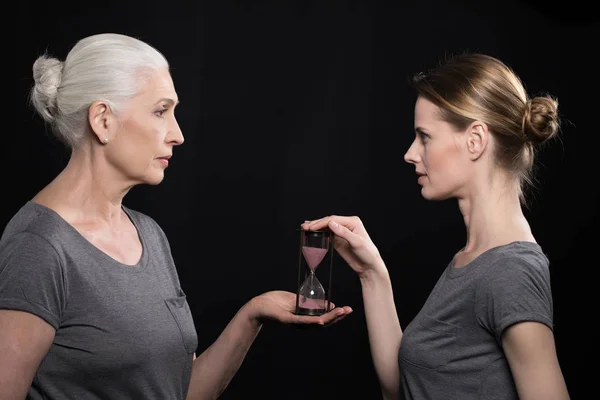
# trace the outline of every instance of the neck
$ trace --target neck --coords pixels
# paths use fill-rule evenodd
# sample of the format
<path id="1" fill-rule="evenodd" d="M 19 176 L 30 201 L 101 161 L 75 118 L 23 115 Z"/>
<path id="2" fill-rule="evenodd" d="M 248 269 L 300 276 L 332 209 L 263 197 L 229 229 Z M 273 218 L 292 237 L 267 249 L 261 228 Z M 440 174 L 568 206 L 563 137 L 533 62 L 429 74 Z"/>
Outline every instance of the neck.
<path id="1" fill-rule="evenodd" d="M 523 213 L 519 199 L 516 183 L 510 180 L 503 174 L 499 174 L 491 179 L 482 180 L 468 195 L 458 199 L 459 206 L 465 222 L 467 234 L 467 242 L 463 251 L 467 253 L 484 251 L 487 249 L 520 240 L 534 241 L 529 225 Z"/>
<path id="2" fill-rule="evenodd" d="M 121 206 L 124 197 L 133 185 L 126 183 L 122 176 L 117 176 L 115 171 L 98 152 L 89 147 L 85 149 L 73 151 L 69 162 L 63 171 L 45 188 L 33 200 L 53 208 L 70 221 L 104 221 L 111 225 L 119 222 L 123 215 Z"/>

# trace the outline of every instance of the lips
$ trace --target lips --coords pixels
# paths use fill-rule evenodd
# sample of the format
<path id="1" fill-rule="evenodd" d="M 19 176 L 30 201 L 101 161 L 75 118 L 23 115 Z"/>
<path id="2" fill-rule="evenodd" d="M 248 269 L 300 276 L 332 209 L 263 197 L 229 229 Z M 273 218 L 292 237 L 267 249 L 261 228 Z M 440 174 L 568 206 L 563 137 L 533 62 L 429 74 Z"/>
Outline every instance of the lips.
<path id="1" fill-rule="evenodd" d="M 158 157 L 157 160 L 166 167 L 169 165 L 169 160 L 171 157 L 171 155 L 166 155 L 168 156 Z"/>

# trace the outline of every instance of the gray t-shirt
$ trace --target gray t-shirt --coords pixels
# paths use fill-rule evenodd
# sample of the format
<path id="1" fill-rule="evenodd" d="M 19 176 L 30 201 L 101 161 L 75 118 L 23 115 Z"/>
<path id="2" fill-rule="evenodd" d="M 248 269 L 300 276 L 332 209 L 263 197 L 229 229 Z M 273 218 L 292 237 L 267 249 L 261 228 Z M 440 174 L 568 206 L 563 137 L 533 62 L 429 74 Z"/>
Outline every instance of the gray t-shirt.
<path id="1" fill-rule="evenodd" d="M 523 321 L 537 321 L 553 329 L 553 311 L 548 260 L 539 245 L 531 242 L 514 242 L 486 251 L 463 268 L 454 268 L 451 262 L 441 276 L 419 313 L 405 329 L 399 353 L 399 361 L 402 389 L 406 399 L 466 400 L 473 399 L 497 400 L 519 399 L 509 366 L 501 345 L 501 337 L 504 330 L 511 325 Z"/>
<path id="2" fill-rule="evenodd" d="M 135 267 L 121 264 L 93 245 L 55 212 L 34 202 L 28 202 L 19 210 L 6 227 L 0 240 L 0 309 L 20 310 L 39 316 L 56 330 L 54 342 L 38 369 L 28 394 L 28 399 L 185 399 L 189 385 L 193 355 L 198 343 L 192 315 L 180 285 L 168 242 L 163 231 L 152 218 L 123 207 L 137 229 L 143 246 L 143 255 Z"/>

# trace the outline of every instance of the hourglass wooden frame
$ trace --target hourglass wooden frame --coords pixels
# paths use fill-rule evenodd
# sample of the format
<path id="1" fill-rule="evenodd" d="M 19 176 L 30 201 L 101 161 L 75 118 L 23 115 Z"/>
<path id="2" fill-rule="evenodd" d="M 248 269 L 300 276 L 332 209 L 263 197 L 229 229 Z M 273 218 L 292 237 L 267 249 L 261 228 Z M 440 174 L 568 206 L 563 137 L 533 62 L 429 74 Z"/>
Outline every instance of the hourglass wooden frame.
<path id="1" fill-rule="evenodd" d="M 296 294 L 296 301 L 295 314 L 300 315 L 305 315 L 318 316 L 331 311 L 332 274 L 333 264 L 333 235 L 331 231 L 327 229 L 314 231 L 299 229 L 298 268 L 298 278 Z M 322 259 L 312 273 L 318 278 L 328 274 L 327 289 L 325 289 L 324 306 L 322 309 L 309 309 L 302 307 L 300 303 L 301 293 L 301 288 L 304 282 L 312 272 L 303 253 L 303 246 L 306 246 L 308 235 L 318 236 L 322 236 L 327 244 L 326 252 Z M 318 270 L 321 274 L 316 274 Z"/>

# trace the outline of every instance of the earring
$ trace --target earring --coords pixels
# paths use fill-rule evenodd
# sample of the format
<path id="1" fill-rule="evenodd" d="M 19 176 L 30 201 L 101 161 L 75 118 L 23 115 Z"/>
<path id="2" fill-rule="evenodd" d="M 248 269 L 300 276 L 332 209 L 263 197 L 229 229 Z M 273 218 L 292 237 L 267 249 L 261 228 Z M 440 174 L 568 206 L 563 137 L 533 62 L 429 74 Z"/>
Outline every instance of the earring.
<path id="1" fill-rule="evenodd" d="M 108 143 L 108 138 L 105 137 L 103 140 L 104 145 L 105 144 Z"/>

